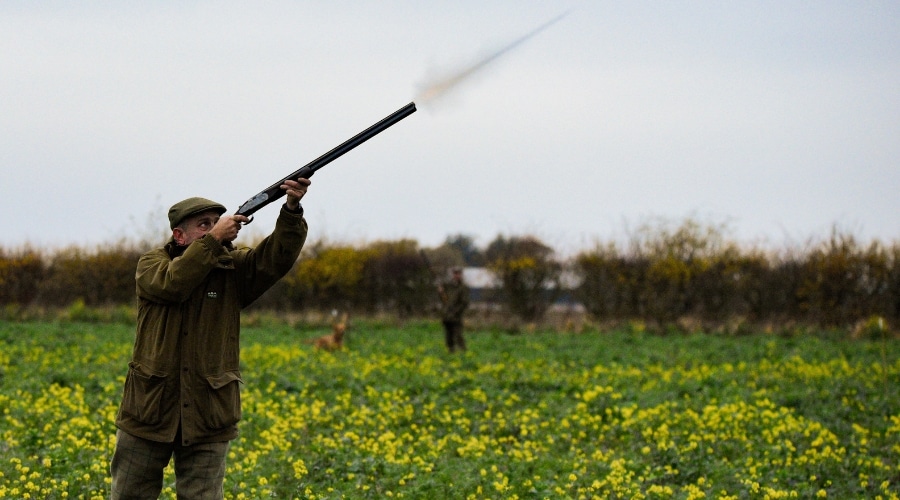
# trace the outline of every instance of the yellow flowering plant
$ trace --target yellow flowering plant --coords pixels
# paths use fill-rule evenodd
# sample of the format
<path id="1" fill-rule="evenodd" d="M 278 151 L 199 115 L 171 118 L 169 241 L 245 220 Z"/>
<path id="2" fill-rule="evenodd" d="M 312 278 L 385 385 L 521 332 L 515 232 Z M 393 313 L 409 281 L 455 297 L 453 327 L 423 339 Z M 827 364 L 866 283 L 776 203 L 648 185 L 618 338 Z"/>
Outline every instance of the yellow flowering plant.
<path id="1" fill-rule="evenodd" d="M 732 338 L 703 335 L 659 337 L 637 332 L 536 333 L 513 337 L 498 332 L 472 331 L 469 352 L 449 358 L 443 351 L 437 322 L 411 322 L 402 328 L 371 325 L 362 319 L 355 322 L 350 346 L 341 353 L 316 352 L 302 340 L 318 333 L 312 328 L 245 327 L 242 357 L 244 380 L 242 433 L 230 448 L 225 486 L 227 498 L 731 498 L 900 498 L 900 358 L 894 344 L 885 357 L 878 343 L 835 341 L 823 337 L 777 338 L 762 335 Z M 109 489 L 108 466 L 116 432 L 113 425 L 133 333 L 129 325 L 0 322 L 0 498 L 106 498 Z M 163 498 L 174 498 L 172 467 L 167 468 Z"/>

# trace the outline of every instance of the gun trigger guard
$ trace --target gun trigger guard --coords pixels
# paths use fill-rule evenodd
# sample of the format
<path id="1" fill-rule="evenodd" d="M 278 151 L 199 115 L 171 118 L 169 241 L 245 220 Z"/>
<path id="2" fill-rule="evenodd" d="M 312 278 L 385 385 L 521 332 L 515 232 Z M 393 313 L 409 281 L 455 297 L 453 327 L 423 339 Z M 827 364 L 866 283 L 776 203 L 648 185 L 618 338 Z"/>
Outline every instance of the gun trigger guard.
<path id="1" fill-rule="evenodd" d="M 249 218 L 249 220 L 245 222 L 240 223 L 245 226 L 249 224 L 254 221 L 254 216 L 251 215 Z"/>

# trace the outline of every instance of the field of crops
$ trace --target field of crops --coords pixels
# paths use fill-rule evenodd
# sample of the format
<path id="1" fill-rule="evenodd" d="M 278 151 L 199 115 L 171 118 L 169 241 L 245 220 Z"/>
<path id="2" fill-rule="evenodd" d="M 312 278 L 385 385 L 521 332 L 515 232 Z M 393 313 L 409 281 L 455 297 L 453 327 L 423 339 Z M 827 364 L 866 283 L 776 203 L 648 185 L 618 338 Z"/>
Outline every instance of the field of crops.
<path id="1" fill-rule="evenodd" d="M 538 333 L 511 336 L 500 332 L 469 332 L 470 352 L 452 357 L 444 352 L 438 323 L 413 323 L 402 328 L 355 323 L 349 333 L 347 350 L 333 354 L 315 351 L 303 340 L 326 332 L 278 325 L 245 328 L 243 341 L 244 413 L 240 438 L 231 444 L 226 483 L 226 498 L 900 498 L 900 347 L 896 340 L 848 341 L 823 335 L 786 338 L 761 335 L 732 338 L 699 335 L 659 337 L 636 332 Z M 0 322 L 0 498 L 102 498 L 108 495 L 108 462 L 114 443 L 114 421 L 131 345 L 132 326 L 109 324 Z M 173 499 L 171 466 L 164 497 Z"/>

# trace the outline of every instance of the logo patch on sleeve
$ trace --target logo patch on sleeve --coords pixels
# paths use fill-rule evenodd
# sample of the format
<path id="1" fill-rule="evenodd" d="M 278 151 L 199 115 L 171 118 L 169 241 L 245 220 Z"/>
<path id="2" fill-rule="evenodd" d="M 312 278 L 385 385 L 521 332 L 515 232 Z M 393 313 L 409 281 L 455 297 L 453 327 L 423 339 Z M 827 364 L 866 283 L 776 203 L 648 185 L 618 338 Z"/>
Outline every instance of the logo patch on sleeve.
<path id="1" fill-rule="evenodd" d="M 211 299 L 215 299 L 218 298 L 218 292 L 214 291 L 208 291 L 206 295 L 207 295 L 207 298 Z"/>

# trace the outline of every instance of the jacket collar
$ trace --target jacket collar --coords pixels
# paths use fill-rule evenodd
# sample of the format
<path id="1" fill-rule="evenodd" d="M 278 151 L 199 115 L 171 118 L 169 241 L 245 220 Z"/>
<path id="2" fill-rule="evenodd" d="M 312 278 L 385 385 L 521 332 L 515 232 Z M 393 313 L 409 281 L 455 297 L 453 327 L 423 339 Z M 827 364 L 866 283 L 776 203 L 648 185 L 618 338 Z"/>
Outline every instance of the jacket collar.
<path id="1" fill-rule="evenodd" d="M 167 254 L 173 259 L 182 255 L 187 247 L 179 246 L 173 238 L 166 244 L 164 248 Z"/>

